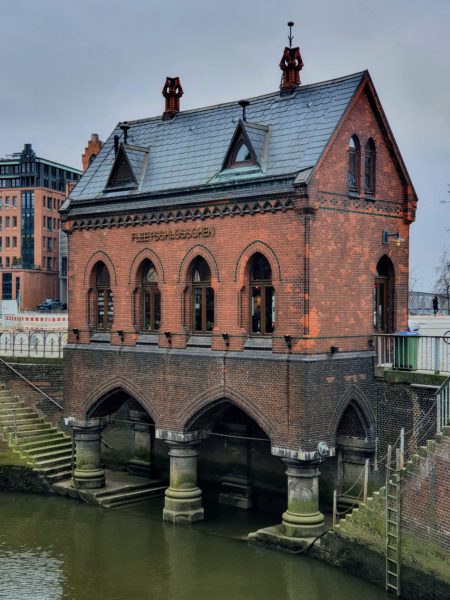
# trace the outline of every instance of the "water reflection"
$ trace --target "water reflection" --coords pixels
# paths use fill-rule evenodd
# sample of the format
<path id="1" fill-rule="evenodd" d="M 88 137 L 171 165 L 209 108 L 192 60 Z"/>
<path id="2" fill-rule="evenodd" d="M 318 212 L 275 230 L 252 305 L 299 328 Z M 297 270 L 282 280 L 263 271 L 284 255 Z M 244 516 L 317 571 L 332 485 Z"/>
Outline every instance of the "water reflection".
<path id="1" fill-rule="evenodd" d="M 351 597 L 378 600 L 386 597 L 382 591 L 315 561 L 247 545 L 241 541 L 227 536 L 241 537 L 251 524 L 249 513 L 227 510 L 223 513 L 210 511 L 208 521 L 199 526 L 178 528 L 161 523 L 161 507 L 159 501 L 127 511 L 110 511 L 60 498 L 18 495 L 0 493 L 0 513 L 2 517 L 0 536 L 0 599 L 11 600 L 95 600 L 101 598 L 112 600 L 299 600 L 346 600 Z"/>

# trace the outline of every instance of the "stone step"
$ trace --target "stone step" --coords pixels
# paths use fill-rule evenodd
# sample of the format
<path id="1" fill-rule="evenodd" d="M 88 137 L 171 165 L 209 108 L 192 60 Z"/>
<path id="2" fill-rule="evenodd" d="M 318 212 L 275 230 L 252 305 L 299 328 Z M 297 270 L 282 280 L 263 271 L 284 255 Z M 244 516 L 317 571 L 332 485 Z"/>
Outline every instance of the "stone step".
<path id="1" fill-rule="evenodd" d="M 15 428 L 12 423 L 3 426 L 6 432 L 12 432 L 16 429 L 18 433 L 28 433 L 32 431 L 47 430 L 51 430 L 51 425 L 46 423 L 42 420 L 43 421 L 32 421 L 28 423 L 17 423 Z"/>
<path id="2" fill-rule="evenodd" d="M 17 446 L 25 451 L 31 450 L 34 448 L 38 448 L 42 446 L 54 444 L 58 444 L 64 442 L 71 442 L 70 438 L 68 438 L 63 434 L 58 431 L 51 430 L 53 431 L 49 431 L 48 435 L 26 438 L 21 438 L 17 440 Z"/>
<path id="3" fill-rule="evenodd" d="M 30 454 L 31 455 L 41 452 L 49 451 L 53 449 L 58 449 L 64 447 L 71 449 L 72 445 L 71 441 L 66 438 L 62 437 L 56 437 L 55 433 L 55 438 L 51 437 L 46 440 L 42 440 L 30 442 L 26 444 L 21 444 L 20 446 L 16 446 L 22 451 Z"/>
<path id="4" fill-rule="evenodd" d="M 51 430 L 42 430 L 43 434 L 39 435 L 23 436 L 18 439 L 16 444 L 19 448 L 23 448 L 37 446 L 42 445 L 53 440 L 67 440 L 67 438 L 61 433 L 53 429 Z"/>
<path id="5" fill-rule="evenodd" d="M 50 483 L 54 483 L 72 478 L 72 471 L 69 467 L 69 469 L 62 469 L 53 473 L 48 473 L 46 476 Z"/>
<path id="6" fill-rule="evenodd" d="M 62 462 L 57 465 L 53 465 L 47 466 L 36 465 L 33 470 L 40 474 L 44 475 L 47 477 L 58 474 L 64 471 L 71 471 L 72 465 L 70 460 L 66 461 L 67 462 Z"/>
<path id="7" fill-rule="evenodd" d="M 119 491 L 122 492 L 134 491 L 148 488 L 150 486 L 155 486 L 162 485 L 162 480 L 156 479 L 146 479 L 141 482 L 137 483 L 121 483 L 119 487 L 116 486 L 112 488 L 101 488 L 98 490 L 92 490 L 91 492 L 92 496 L 95 500 L 99 500 L 105 497 L 114 495 L 118 493 Z"/>
<path id="8" fill-rule="evenodd" d="M 33 439 L 37 436 L 46 435 L 53 432 L 52 431 L 49 425 L 45 428 L 31 429 L 23 429 L 17 431 L 17 439 L 24 438 L 29 438 Z M 12 439 L 14 438 L 14 431 L 9 431 L 8 434 L 9 438 Z"/>
<path id="9" fill-rule="evenodd" d="M 139 502 L 145 501 L 145 500 L 156 496 L 163 495 L 167 487 L 166 485 L 154 486 L 149 485 L 140 489 L 116 492 L 115 494 L 105 496 L 99 499 L 98 498 L 98 503 L 105 508 L 116 508 Z"/>
<path id="10" fill-rule="evenodd" d="M 0 417 L 0 426 L 10 426 L 16 424 L 17 426 L 21 425 L 25 425 L 36 422 L 43 422 L 42 418 L 35 414 L 31 414 L 27 415 L 16 415 L 16 418 L 12 415 L 8 415 L 8 417 Z"/>
<path id="11" fill-rule="evenodd" d="M 47 457 L 38 458 L 29 456 L 28 460 L 32 466 L 34 466 L 38 469 L 49 467 L 57 467 L 68 462 L 71 464 L 71 453 L 66 452 L 62 453 L 56 453 L 53 455 L 47 455 Z"/>
<path id="12" fill-rule="evenodd" d="M 24 402 L 17 399 L 11 398 L 9 398 L 8 401 L 2 402 L 0 403 L 0 407 L 4 409 L 8 409 L 11 410 L 15 408 L 21 407 L 22 408 L 26 406 Z"/>
<path id="13" fill-rule="evenodd" d="M 0 407 L 0 417 L 12 415 L 15 413 L 16 415 L 23 414 L 37 414 L 30 408 L 25 406 L 21 406 L 14 409 L 4 408 Z"/>
<path id="14" fill-rule="evenodd" d="M 72 450 L 72 446 L 70 442 L 65 442 L 60 444 L 51 446 L 47 446 L 36 448 L 32 450 L 27 450 L 21 449 L 22 451 L 27 453 L 32 459 L 39 461 L 48 457 L 57 456 L 61 454 L 71 454 Z"/>

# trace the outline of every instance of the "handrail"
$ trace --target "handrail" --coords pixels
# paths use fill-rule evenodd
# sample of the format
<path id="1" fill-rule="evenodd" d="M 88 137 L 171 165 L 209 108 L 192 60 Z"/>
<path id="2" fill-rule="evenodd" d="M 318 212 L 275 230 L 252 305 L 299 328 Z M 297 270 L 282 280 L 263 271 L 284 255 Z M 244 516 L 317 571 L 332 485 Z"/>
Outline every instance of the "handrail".
<path id="1" fill-rule="evenodd" d="M 63 411 L 64 409 L 58 402 L 49 396 L 42 390 L 30 381 L 29 380 L 0 357 L 0 362 L 10 369 L 12 371 L 22 379 L 34 389 L 48 400 L 54 404 L 59 410 Z"/>
<path id="2" fill-rule="evenodd" d="M 440 433 L 442 432 L 442 428 L 447 425 L 450 419 L 450 377 L 448 377 L 440 387 L 435 394 L 437 403 L 436 417 L 437 419 L 437 432 Z"/>

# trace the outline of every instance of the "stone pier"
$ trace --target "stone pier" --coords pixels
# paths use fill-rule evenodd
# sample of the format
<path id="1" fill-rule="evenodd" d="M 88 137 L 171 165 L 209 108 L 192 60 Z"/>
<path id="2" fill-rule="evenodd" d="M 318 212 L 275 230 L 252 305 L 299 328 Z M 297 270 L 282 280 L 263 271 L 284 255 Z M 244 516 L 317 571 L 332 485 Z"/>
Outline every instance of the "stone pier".
<path id="1" fill-rule="evenodd" d="M 165 493 L 165 505 L 163 511 L 163 520 L 175 523 L 188 523 L 203 520 L 204 512 L 202 505 L 202 493 L 197 484 L 197 461 L 198 453 L 197 448 L 203 436 L 201 432 L 181 433 L 162 430 L 157 430 L 156 434 L 158 438 L 165 440 L 169 447 L 170 467 L 170 484 Z"/>
<path id="2" fill-rule="evenodd" d="M 105 483 L 105 473 L 101 466 L 101 439 L 102 425 L 99 418 L 82 420 L 75 420 L 73 424 L 73 429 L 76 448 L 76 466 L 73 477 L 74 486 L 78 489 L 92 489 L 104 487 Z"/>

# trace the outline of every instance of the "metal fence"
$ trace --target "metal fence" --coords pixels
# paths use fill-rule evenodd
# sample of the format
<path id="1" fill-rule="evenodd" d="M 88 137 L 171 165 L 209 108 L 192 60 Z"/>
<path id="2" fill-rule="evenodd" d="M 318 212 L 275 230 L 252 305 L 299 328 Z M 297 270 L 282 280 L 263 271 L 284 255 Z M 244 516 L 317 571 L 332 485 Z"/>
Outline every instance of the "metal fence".
<path id="1" fill-rule="evenodd" d="M 64 346 L 67 342 L 67 332 L 51 331 L 23 331 L 25 332 L 0 331 L 0 356 L 7 357 L 28 357 L 51 358 L 62 358 Z"/>
<path id="2" fill-rule="evenodd" d="M 409 294 L 409 315 L 425 315 L 434 313 L 433 304 L 433 299 L 437 296 L 439 309 L 438 313 L 442 315 L 450 315 L 450 311 L 449 300 L 445 294 L 410 291 Z"/>
<path id="3" fill-rule="evenodd" d="M 450 331 L 445 336 L 406 336 L 394 334 L 381 334 L 375 336 L 376 340 L 375 346 L 377 355 L 377 366 L 380 366 L 402 370 L 417 371 L 424 371 L 436 373 L 450 373 Z"/>

